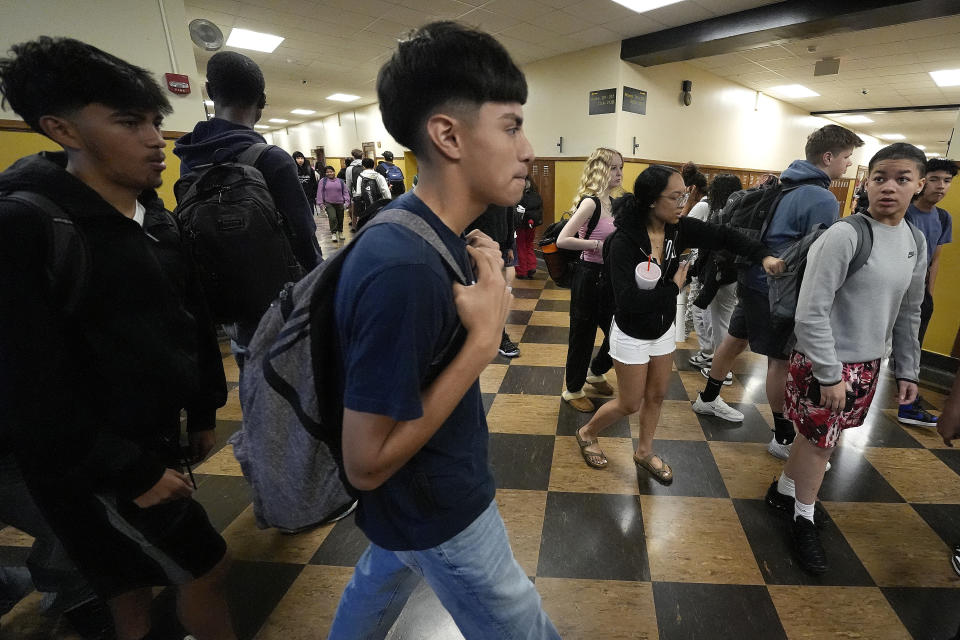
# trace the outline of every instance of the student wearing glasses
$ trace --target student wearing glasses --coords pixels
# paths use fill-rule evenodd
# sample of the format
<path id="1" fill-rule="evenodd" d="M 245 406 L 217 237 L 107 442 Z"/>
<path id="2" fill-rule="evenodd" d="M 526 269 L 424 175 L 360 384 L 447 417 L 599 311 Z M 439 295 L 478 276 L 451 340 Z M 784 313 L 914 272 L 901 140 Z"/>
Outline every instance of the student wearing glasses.
<path id="1" fill-rule="evenodd" d="M 688 265 L 681 254 L 687 248 L 725 249 L 759 263 L 769 273 L 782 272 L 783 265 L 764 245 L 728 228 L 682 216 L 688 196 L 680 173 L 668 166 L 654 165 L 642 171 L 634 183 L 633 194 L 617 200 L 614 206 L 615 230 L 607 239 L 605 251 L 615 302 L 615 313 L 610 332 L 610 350 L 619 383 L 619 396 L 603 405 L 589 422 L 575 433 L 584 459 L 590 467 L 605 468 L 608 463 L 595 438 L 605 428 L 619 419 L 640 412 L 640 439 L 633 458 L 636 465 L 645 470 L 658 482 L 667 485 L 673 481 L 673 470 L 653 449 L 654 435 L 673 364 L 675 307 L 677 297 L 686 280 Z"/>

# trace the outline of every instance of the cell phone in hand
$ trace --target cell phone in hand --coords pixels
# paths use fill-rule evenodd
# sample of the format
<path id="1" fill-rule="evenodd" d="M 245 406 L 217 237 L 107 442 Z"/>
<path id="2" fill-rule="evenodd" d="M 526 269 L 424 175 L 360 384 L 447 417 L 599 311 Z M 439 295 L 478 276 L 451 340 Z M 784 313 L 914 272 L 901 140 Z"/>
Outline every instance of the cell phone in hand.
<path id="1" fill-rule="evenodd" d="M 812 380 L 809 386 L 807 396 L 814 404 L 819 406 L 821 401 L 821 390 L 820 383 L 816 380 Z M 850 412 L 854 407 L 854 405 L 857 398 L 856 394 L 848 390 L 846 393 L 846 399 L 844 408 L 844 412 Z"/>

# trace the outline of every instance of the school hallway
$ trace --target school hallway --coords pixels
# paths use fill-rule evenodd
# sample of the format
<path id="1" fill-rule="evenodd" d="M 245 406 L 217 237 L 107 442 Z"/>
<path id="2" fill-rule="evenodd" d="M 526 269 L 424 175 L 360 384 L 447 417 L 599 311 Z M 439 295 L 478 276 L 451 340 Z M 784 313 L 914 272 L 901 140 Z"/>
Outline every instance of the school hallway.
<path id="1" fill-rule="evenodd" d="M 832 568 L 818 579 L 803 573 L 791 557 L 786 520 L 773 514 L 762 499 L 783 465 L 766 452 L 773 417 L 764 396 L 764 360 L 748 353 L 736 362 L 733 385 L 722 389 L 722 396 L 746 416 L 742 425 L 692 413 L 691 403 L 705 380 L 686 360 L 695 352 L 695 338 L 679 346 L 654 448 L 673 466 L 676 478 L 671 487 L 660 486 L 631 462 L 638 429 L 636 417 L 613 424 L 599 440 L 611 464 L 600 472 L 584 465 L 573 433 L 590 418 L 561 402 L 568 327 L 569 290 L 557 288 L 540 270 L 534 280 L 516 282 L 507 331 L 522 350 L 519 359 L 494 359 L 480 379 L 491 434 L 490 458 L 497 484 L 497 499 L 518 561 L 537 586 L 547 611 L 564 639 L 766 639 L 795 638 L 946 639 L 957 630 L 960 580 L 949 566 L 951 545 L 960 541 L 960 452 L 945 447 L 934 429 L 898 425 L 892 378 L 886 369 L 866 425 L 844 435 L 820 494 L 830 519 L 821 536 Z M 218 451 L 193 471 L 198 483 L 197 497 L 227 541 L 234 560 L 229 593 L 240 639 L 289 640 L 324 638 L 353 566 L 367 544 L 351 516 L 333 525 L 292 536 L 255 528 L 248 486 L 226 440 L 240 425 L 237 369 L 226 345 L 222 345 L 230 392 L 227 406 L 218 413 Z M 389 636 L 393 639 L 443 640 L 462 637 L 431 592 L 421 584 Z M 41 594 L 33 593 L 5 618 L 0 638 L 32 639 L 62 637 L 40 610 Z M 7 563 L 23 563 L 31 539 L 8 527 L 0 531 L 0 553 Z M 172 593 L 158 591 L 156 626 L 175 637 Z M 333 252 L 324 216 L 317 218 L 325 256 Z M 923 397 L 938 410 L 944 395 L 925 388 Z"/>

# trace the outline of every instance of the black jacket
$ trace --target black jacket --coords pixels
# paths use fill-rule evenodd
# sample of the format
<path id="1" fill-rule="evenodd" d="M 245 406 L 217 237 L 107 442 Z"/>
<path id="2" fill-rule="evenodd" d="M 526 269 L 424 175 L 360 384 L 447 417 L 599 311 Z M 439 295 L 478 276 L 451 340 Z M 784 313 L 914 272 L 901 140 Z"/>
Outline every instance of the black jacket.
<path id="1" fill-rule="evenodd" d="M 216 409 L 226 402 L 226 384 L 214 328 L 197 287 L 194 272 L 181 248 L 176 223 L 153 193 L 147 196 L 144 228 L 120 213 L 84 183 L 65 171 L 65 153 L 43 153 L 22 159 L 0 175 L 0 193 L 23 189 L 44 194 L 69 213 L 86 246 L 87 282 L 75 313 L 68 318 L 52 299 L 46 271 L 48 246 L 47 227 L 34 209 L 20 203 L 0 200 L 0 424 L 5 445 L 13 445 L 25 474 L 42 474 L 47 481 L 116 492 L 127 499 L 137 497 L 155 484 L 171 461 L 171 449 L 161 439 L 178 434 L 181 408 L 188 410 L 188 430 L 213 429 Z"/>
<path id="2" fill-rule="evenodd" d="M 661 265 L 663 275 L 653 290 L 641 290 L 636 284 L 634 270 L 639 263 L 646 262 L 652 246 L 646 228 L 634 211 L 632 216 L 630 210 L 634 202 L 631 195 L 615 202 L 616 229 L 604 243 L 605 264 L 608 270 L 616 304 L 615 318 L 617 325 L 624 333 L 638 339 L 655 339 L 661 337 L 674 322 L 676 314 L 676 299 L 680 291 L 672 279 L 679 267 L 679 255 L 687 248 L 727 249 L 758 262 L 772 253 L 766 246 L 726 227 L 707 223 L 687 217 L 681 218 L 678 224 L 665 224 L 665 265 Z"/>
<path id="3" fill-rule="evenodd" d="M 465 234 L 477 228 L 499 244 L 502 252 L 510 251 L 514 235 L 514 217 L 515 207 L 509 207 L 494 205 L 489 205 L 485 211 L 466 228 Z"/>

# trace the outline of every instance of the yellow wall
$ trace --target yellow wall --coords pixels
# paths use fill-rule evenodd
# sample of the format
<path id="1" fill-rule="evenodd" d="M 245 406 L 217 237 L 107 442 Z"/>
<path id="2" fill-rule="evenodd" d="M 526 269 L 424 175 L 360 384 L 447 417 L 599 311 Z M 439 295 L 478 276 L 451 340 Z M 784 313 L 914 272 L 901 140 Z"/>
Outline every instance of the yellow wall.
<path id="1" fill-rule="evenodd" d="M 952 213 L 955 230 L 953 243 L 945 245 L 942 250 L 940 268 L 934 291 L 934 315 L 929 326 L 923 346 L 925 350 L 944 355 L 950 355 L 960 324 L 960 287 L 957 282 L 957 277 L 960 271 L 960 240 L 956 228 L 960 214 L 960 184 L 955 184 L 944 199 L 938 206 Z"/>
<path id="2" fill-rule="evenodd" d="M 0 131 L 0 170 L 4 170 L 20 158 L 43 151 L 60 151 L 61 147 L 44 136 L 32 132 L 20 131 Z M 166 161 L 167 168 L 162 175 L 163 185 L 157 190 L 168 209 L 174 209 L 176 202 L 173 193 L 173 185 L 179 177 L 180 167 L 180 161 L 172 152 L 173 140 L 168 140 L 166 150 Z"/>

